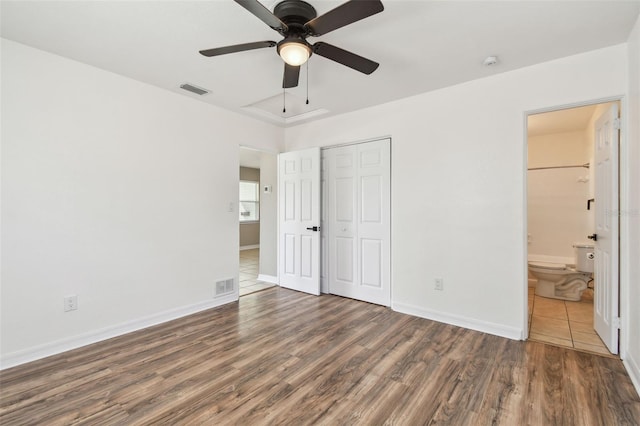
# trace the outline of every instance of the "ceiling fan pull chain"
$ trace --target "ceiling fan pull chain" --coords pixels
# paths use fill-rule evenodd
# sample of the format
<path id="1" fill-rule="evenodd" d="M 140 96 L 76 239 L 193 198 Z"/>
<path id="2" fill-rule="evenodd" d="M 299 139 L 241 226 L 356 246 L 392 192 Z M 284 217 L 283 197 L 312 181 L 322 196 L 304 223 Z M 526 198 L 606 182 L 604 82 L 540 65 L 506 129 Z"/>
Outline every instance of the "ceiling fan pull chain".
<path id="1" fill-rule="evenodd" d="M 286 91 L 283 87 L 283 113 L 286 113 Z"/>

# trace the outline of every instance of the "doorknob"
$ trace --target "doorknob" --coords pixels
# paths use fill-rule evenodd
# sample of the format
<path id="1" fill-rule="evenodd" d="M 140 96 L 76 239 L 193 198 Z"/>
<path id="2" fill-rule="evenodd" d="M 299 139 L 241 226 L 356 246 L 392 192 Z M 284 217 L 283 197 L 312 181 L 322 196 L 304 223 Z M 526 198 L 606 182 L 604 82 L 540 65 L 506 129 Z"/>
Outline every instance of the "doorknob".
<path id="1" fill-rule="evenodd" d="M 312 227 L 308 227 L 305 229 L 310 230 L 311 230 L 315 232 L 319 231 L 320 229 L 320 227 L 318 226 L 314 226 Z"/>
<path id="2" fill-rule="evenodd" d="M 597 234 L 594 233 L 594 234 L 587 236 L 588 239 L 592 239 L 593 241 L 597 241 Z"/>

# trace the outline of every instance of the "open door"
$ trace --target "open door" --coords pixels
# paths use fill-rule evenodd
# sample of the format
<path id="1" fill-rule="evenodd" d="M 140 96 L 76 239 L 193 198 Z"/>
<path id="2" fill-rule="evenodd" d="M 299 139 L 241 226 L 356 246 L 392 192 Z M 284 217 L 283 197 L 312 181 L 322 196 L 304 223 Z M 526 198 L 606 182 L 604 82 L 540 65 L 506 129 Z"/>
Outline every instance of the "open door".
<path id="1" fill-rule="evenodd" d="M 618 354 L 619 326 L 619 273 L 618 260 L 619 242 L 618 213 L 619 209 L 618 166 L 619 127 L 618 104 L 613 104 L 595 121 L 595 234 L 589 238 L 594 239 L 595 248 L 594 271 L 595 278 L 594 291 L 594 328 L 612 354 Z"/>
<path id="2" fill-rule="evenodd" d="M 320 148 L 312 148 L 306 150 L 283 153 L 278 156 L 279 206 L 279 282 L 282 287 L 305 292 L 316 295 L 320 295 L 320 216 L 321 212 L 320 201 Z"/>

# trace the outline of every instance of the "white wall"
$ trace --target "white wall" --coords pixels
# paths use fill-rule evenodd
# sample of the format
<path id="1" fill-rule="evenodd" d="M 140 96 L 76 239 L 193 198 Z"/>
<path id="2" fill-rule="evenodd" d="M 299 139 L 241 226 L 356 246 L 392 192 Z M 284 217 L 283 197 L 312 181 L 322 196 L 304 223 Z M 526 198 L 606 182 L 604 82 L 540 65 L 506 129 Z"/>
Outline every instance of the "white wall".
<path id="1" fill-rule="evenodd" d="M 1 360 L 5 367 L 235 299 L 236 296 L 213 300 L 213 282 L 238 275 L 238 146 L 247 142 L 277 152 L 284 137 L 282 130 L 164 90 L 2 39 L 2 207 Z M 79 310 L 63 313 L 63 296 L 77 294 Z M 234 212 L 227 210 L 233 201 Z"/>
<path id="2" fill-rule="evenodd" d="M 585 168 L 531 170 L 527 172 L 528 220 L 528 232 L 529 236 L 528 255 L 530 260 L 555 260 L 559 263 L 575 263 L 575 252 L 572 244 L 587 242 L 587 235 L 594 233 L 593 215 L 586 208 L 587 199 L 592 198 L 590 194 L 590 170 Z M 528 137 L 528 168 L 559 166 L 577 165 L 589 163 L 593 150 L 589 144 L 588 129 L 578 131 L 547 134 Z"/>
<path id="3" fill-rule="evenodd" d="M 624 323 L 622 338 L 626 351 L 623 355 L 625 364 L 639 393 L 640 393 L 640 220 L 640 16 L 628 40 L 628 74 L 629 88 L 627 128 L 628 128 L 628 149 L 621 156 L 626 163 L 627 176 L 623 176 L 623 187 L 628 188 L 623 194 L 627 202 L 622 205 L 621 220 L 622 232 L 628 234 L 627 246 L 623 245 L 622 250 L 629 254 L 625 260 L 623 256 L 621 275 L 622 280 L 621 291 L 629 295 L 622 300 L 622 312 Z"/>
<path id="4" fill-rule="evenodd" d="M 525 204 L 525 112 L 621 95 L 626 92 L 626 45 L 620 45 L 493 76 L 375 107 L 286 129 L 286 150 L 330 145 L 388 135 L 392 136 L 392 305 L 394 309 L 515 338 L 523 337 L 526 321 Z M 444 291 L 434 291 L 434 277 L 444 277 Z"/>
<path id="5" fill-rule="evenodd" d="M 277 281 L 277 217 L 278 209 L 277 198 L 278 194 L 277 189 L 277 154 L 262 152 L 260 162 L 260 180 L 262 186 L 260 212 L 261 216 L 260 227 L 260 264 L 259 274 L 261 275 L 260 279 Z M 266 184 L 271 187 L 271 193 L 265 193 L 263 189 Z"/>

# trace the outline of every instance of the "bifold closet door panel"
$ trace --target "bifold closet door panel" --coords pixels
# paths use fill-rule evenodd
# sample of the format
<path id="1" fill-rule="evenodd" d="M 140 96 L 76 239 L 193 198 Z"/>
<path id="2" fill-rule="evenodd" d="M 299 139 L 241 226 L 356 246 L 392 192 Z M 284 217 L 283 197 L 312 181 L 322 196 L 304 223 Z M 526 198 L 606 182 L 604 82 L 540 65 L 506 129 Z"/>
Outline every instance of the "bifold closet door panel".
<path id="1" fill-rule="evenodd" d="M 329 291 L 334 294 L 388 306 L 390 305 L 390 147 L 389 140 L 385 140 L 334 148 L 326 150 L 325 181 L 327 186 L 325 207 L 328 227 L 327 238 L 327 271 Z"/>

